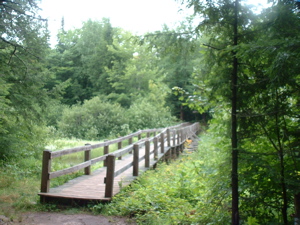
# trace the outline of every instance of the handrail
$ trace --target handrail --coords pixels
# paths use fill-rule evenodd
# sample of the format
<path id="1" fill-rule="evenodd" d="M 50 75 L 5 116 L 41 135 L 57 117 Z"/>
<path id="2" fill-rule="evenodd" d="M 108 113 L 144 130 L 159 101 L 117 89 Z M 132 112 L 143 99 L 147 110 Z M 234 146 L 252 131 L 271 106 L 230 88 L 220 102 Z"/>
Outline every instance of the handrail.
<path id="1" fill-rule="evenodd" d="M 103 161 L 105 166 L 107 166 L 106 184 L 105 197 L 112 197 L 112 192 L 114 177 L 120 174 L 131 167 L 133 167 L 133 176 L 138 176 L 139 172 L 139 162 L 145 159 L 145 166 L 147 169 L 150 165 L 150 157 L 153 153 L 153 159 L 157 161 L 159 160 L 158 155 L 161 154 L 160 158 L 166 157 L 166 154 L 174 154 L 174 149 L 178 149 L 183 146 L 183 144 L 188 135 L 189 130 L 195 133 L 199 130 L 199 124 L 196 123 L 189 125 L 191 123 L 184 123 L 166 128 L 141 130 L 125 136 L 93 145 L 87 144 L 84 146 L 55 151 L 44 150 L 43 155 L 42 174 L 41 187 L 41 192 L 48 193 L 50 188 L 50 180 L 57 177 L 83 169 L 84 169 L 86 175 L 91 175 L 91 165 Z M 57 171 L 51 171 L 51 159 L 77 152 L 84 152 L 84 162 L 68 168 Z M 124 155 L 133 152 L 133 162 L 115 171 L 116 158 L 121 159 Z M 91 159 L 91 149 L 104 147 L 104 155 Z M 118 143 L 118 150 L 117 150 L 109 154 L 109 146 Z M 139 150 L 142 146 L 145 147 L 146 154 L 139 158 Z M 122 141 L 129 140 L 127 147 L 122 147 Z M 138 141 L 132 144 L 132 138 L 138 136 Z M 140 135 L 146 133 L 147 137 L 142 139 Z M 154 137 L 150 137 L 150 133 L 154 133 Z M 150 151 L 150 147 L 154 149 Z M 157 134 L 156 132 L 161 132 Z"/>
<path id="2" fill-rule="evenodd" d="M 65 155 L 74 153 L 93 149 L 102 147 L 120 142 L 139 135 L 141 134 L 148 133 L 158 132 L 167 128 L 157 128 L 155 129 L 150 129 L 140 130 L 134 133 L 118 138 L 100 143 L 87 146 L 82 146 L 73 148 L 65 149 L 57 151 L 51 152 L 51 158 L 54 158 L 59 157 Z M 181 124 L 169 127 L 170 128 L 175 128 L 179 127 L 184 126 L 189 123 L 183 123 Z"/>

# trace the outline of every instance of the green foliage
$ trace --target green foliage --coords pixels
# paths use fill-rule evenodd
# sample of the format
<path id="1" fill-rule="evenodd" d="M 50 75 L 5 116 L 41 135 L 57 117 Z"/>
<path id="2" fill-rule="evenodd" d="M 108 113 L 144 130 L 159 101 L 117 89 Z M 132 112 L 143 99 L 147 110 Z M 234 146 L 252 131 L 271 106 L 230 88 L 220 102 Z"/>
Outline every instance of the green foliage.
<path id="1" fill-rule="evenodd" d="M 149 128 L 164 127 L 173 124 L 175 120 L 171 115 L 168 109 L 163 108 L 163 104 L 157 104 L 141 100 L 135 102 L 129 109 L 123 108 L 118 104 L 104 101 L 99 97 L 96 97 L 88 101 L 85 101 L 83 105 L 75 105 L 67 109 L 63 112 L 62 119 L 58 122 L 59 132 L 60 132 L 70 138 L 74 137 L 82 139 L 98 140 L 101 138 L 105 138 L 109 136 L 123 136 L 133 131 Z"/>
<path id="2" fill-rule="evenodd" d="M 216 143 L 213 135 L 207 134 L 202 137 L 203 138 L 199 148 L 200 151 L 187 156 L 183 156 L 180 160 L 174 161 L 170 165 L 162 164 L 155 170 L 148 171 L 136 180 L 130 187 L 126 187 L 121 193 L 114 197 L 113 202 L 108 205 L 101 205 L 100 209 L 96 206 L 95 211 L 99 210 L 103 213 L 114 215 L 126 215 L 135 216 L 140 224 L 227 224 L 229 221 L 229 185 L 227 181 L 229 173 L 229 169 L 226 163 L 227 158 L 225 149 L 220 148 L 224 143 L 225 139 Z"/>
<path id="3" fill-rule="evenodd" d="M 195 12 L 203 18 L 197 29 L 201 33 L 206 51 L 203 52 L 203 57 L 194 72 L 197 90 L 191 96 L 181 87 L 174 89 L 175 93 L 182 98 L 187 99 L 187 105 L 202 112 L 207 108 L 214 112 L 222 111 L 229 108 L 233 98 L 231 94 L 233 89 L 230 82 L 232 75 L 232 57 L 237 57 L 238 65 L 237 105 L 237 113 L 231 116 L 237 116 L 238 128 L 238 146 L 240 161 L 239 169 L 241 219 L 254 218 L 261 224 L 288 224 L 290 219 L 288 215 L 300 206 L 294 205 L 293 196 L 299 192 L 299 178 L 297 174 L 299 170 L 298 162 L 299 140 L 295 135 L 299 133 L 299 62 L 299 32 L 299 16 L 293 2 L 284 2 L 280 1 L 259 14 L 255 14 L 247 7 L 239 1 L 212 1 L 206 2 L 195 0 L 186 0 L 187 6 L 194 8 Z M 237 20 L 237 34 L 234 38 L 235 8 L 238 7 Z M 297 213 L 300 216 L 299 209 Z M 235 42 L 237 37 L 238 43 Z"/>
<path id="4" fill-rule="evenodd" d="M 200 44 L 192 28 L 190 18 L 180 24 L 176 29 L 172 30 L 165 26 L 162 31 L 155 32 L 154 34 L 146 34 L 141 41 L 145 45 L 149 45 L 152 47 L 152 51 L 155 51 L 158 59 L 157 66 L 163 73 L 162 82 L 170 88 L 170 89 L 176 86 L 182 88 L 191 93 L 194 91 L 193 80 L 193 72 L 194 68 L 197 64 L 197 59 L 202 57 L 200 50 Z M 166 98 L 166 106 L 170 108 L 173 115 L 182 120 L 190 121 L 193 115 L 188 107 L 182 106 L 183 100 L 172 94 L 172 92 L 168 92 Z"/>
<path id="5" fill-rule="evenodd" d="M 171 114 L 170 110 L 168 108 L 164 107 L 163 102 L 156 104 L 152 101 L 150 101 L 146 98 L 147 99 L 141 99 L 134 102 L 127 112 L 127 117 L 130 118 L 128 123 L 130 128 L 130 130 L 134 131 L 149 128 L 166 127 L 174 124 L 175 123 L 175 119 Z"/>
<path id="6" fill-rule="evenodd" d="M 41 138 L 39 144 L 35 148 L 39 149 L 44 137 L 42 137 L 43 132 L 39 133 L 42 129 L 43 123 L 43 110 L 48 97 L 46 91 L 42 89 L 47 77 L 42 62 L 48 47 L 47 42 L 48 35 L 46 29 L 45 23 L 37 14 L 37 4 L 35 0 L 23 1 L 17 0 L 15 1 L 2 1 L 0 5 L 1 16 L 0 41 L 0 70 L 2 75 L 0 77 L 0 128 L 0 159 L 17 155 L 18 151 L 29 152 L 25 154 L 31 154 L 33 146 L 36 142 L 36 138 Z"/>
<path id="7" fill-rule="evenodd" d="M 14 218 L 16 215 L 15 210 L 24 210 L 32 209 L 34 205 L 37 200 L 37 193 L 39 190 L 41 161 L 33 157 L 26 157 L 26 158 L 10 160 L 0 161 L 0 214 L 5 216 Z"/>
<path id="8" fill-rule="evenodd" d="M 83 105 L 76 105 L 64 110 L 61 121 L 59 121 L 58 126 L 60 131 L 68 137 L 74 137 L 82 139 L 99 139 L 104 137 L 108 137 L 109 135 L 124 134 L 124 131 L 120 130 L 121 126 L 127 125 L 127 120 L 124 115 L 123 109 L 120 105 L 101 100 L 100 96 L 92 99 L 85 101 Z"/>

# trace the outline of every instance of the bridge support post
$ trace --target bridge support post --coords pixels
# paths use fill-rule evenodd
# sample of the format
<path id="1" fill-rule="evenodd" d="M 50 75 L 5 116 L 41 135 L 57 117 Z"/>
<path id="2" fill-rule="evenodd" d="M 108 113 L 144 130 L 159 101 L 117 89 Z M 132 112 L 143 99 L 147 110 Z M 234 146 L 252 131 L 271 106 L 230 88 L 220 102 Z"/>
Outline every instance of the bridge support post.
<path id="1" fill-rule="evenodd" d="M 134 144 L 133 149 L 134 153 L 133 151 L 134 154 L 133 155 L 133 176 L 138 176 L 139 174 L 139 146 L 138 144 Z"/>
<path id="2" fill-rule="evenodd" d="M 106 174 L 105 197 L 109 197 L 108 198 L 113 196 L 113 189 L 114 181 L 115 163 L 115 158 L 117 158 L 113 155 L 108 155 L 106 159 L 107 167 Z"/>
<path id="3" fill-rule="evenodd" d="M 171 149 L 172 155 L 172 159 L 174 159 L 174 161 L 177 157 L 176 152 L 176 147 L 172 147 Z"/>
<path id="4" fill-rule="evenodd" d="M 176 153 L 177 159 L 179 157 L 180 153 L 180 146 L 176 146 L 175 151 L 176 149 Z"/>
<path id="5" fill-rule="evenodd" d="M 51 151 L 49 150 L 44 150 L 43 153 L 42 170 L 41 188 L 41 192 L 45 193 L 49 192 L 50 183 L 49 174 L 49 173 L 51 169 Z"/>

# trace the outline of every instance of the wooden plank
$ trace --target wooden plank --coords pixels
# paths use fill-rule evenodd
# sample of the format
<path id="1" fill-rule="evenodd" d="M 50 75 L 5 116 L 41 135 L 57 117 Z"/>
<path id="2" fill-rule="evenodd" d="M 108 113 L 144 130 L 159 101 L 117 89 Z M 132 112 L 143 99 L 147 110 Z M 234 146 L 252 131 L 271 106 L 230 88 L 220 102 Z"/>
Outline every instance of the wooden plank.
<path id="1" fill-rule="evenodd" d="M 140 162 L 145 159 L 145 155 L 141 157 L 140 157 L 138 161 Z"/>
<path id="2" fill-rule="evenodd" d="M 135 136 L 138 136 L 139 139 L 141 139 L 141 134 L 144 133 L 150 132 L 159 131 L 165 132 L 167 128 L 163 129 L 161 128 L 159 129 L 148 129 L 136 132 L 132 134 L 122 137 L 112 140 L 104 142 L 97 144 L 90 145 L 87 147 L 88 146 L 83 146 L 67 149 L 56 151 L 51 153 L 51 158 L 54 158 L 69 154 L 76 153 L 76 152 L 85 151 L 89 149 L 93 149 L 102 147 L 120 142 L 128 139 Z M 183 124 L 180 124 L 175 126 L 169 127 L 172 128 L 183 126 Z"/>
<path id="3" fill-rule="evenodd" d="M 114 175 L 115 177 L 119 175 L 128 169 L 133 166 L 133 162 L 132 162 L 127 165 L 123 167 L 114 173 Z"/>
<path id="4" fill-rule="evenodd" d="M 93 164 L 94 164 L 98 162 L 103 161 L 106 159 L 107 155 L 104 155 L 90 160 L 92 165 Z"/>
<path id="5" fill-rule="evenodd" d="M 117 157 L 119 157 L 131 151 L 132 151 L 133 147 L 133 145 L 129 145 L 131 146 L 128 146 L 122 149 L 116 151 L 112 153 L 111 154 Z"/>
<path id="6" fill-rule="evenodd" d="M 51 158 L 54 158 L 69 154 L 74 153 L 75 153 L 88 150 L 90 149 L 90 145 L 86 146 L 83 146 L 67 149 L 51 152 Z"/>
<path id="7" fill-rule="evenodd" d="M 49 173 L 49 179 L 52 179 L 59 176 L 67 174 L 72 173 L 79 170 L 91 165 L 91 161 L 87 161 L 87 162 L 82 163 L 72 167 L 65 169 Z"/>

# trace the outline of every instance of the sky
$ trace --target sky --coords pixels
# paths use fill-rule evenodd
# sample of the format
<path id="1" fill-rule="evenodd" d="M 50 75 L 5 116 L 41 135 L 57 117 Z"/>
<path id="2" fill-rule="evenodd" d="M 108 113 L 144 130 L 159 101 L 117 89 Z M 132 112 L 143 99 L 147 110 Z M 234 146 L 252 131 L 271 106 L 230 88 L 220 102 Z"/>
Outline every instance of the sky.
<path id="1" fill-rule="evenodd" d="M 193 12 L 190 10 L 179 11 L 185 8 L 174 0 L 41 0 L 40 8 L 42 9 L 41 14 L 44 18 L 48 19 L 48 23 L 49 29 L 52 35 L 52 43 L 56 38 L 56 34 L 61 25 L 61 20 L 64 16 L 65 28 L 66 30 L 76 28 L 80 28 L 83 22 L 89 19 L 102 21 L 100 20 L 105 17 L 109 18 L 113 27 L 120 27 L 135 34 L 142 34 L 157 30 L 161 30 L 163 24 L 166 24 L 170 27 L 174 27 L 176 23 L 183 20 L 187 14 Z"/>
<path id="2" fill-rule="evenodd" d="M 42 9 L 41 13 L 42 17 L 48 19 L 48 24 L 51 35 L 50 44 L 55 46 L 57 32 L 61 27 L 61 21 L 64 16 L 65 30 L 81 27 L 83 22 L 89 19 L 101 21 L 104 17 L 109 18 L 113 27 L 120 27 L 126 30 L 130 31 L 134 34 L 142 34 L 153 31 L 160 30 L 165 23 L 170 28 L 174 27 L 187 16 L 192 14 L 192 9 L 187 9 L 175 0 L 41 0 L 40 8 Z M 267 0 L 245 0 L 255 5 L 262 4 L 266 4 Z"/>

